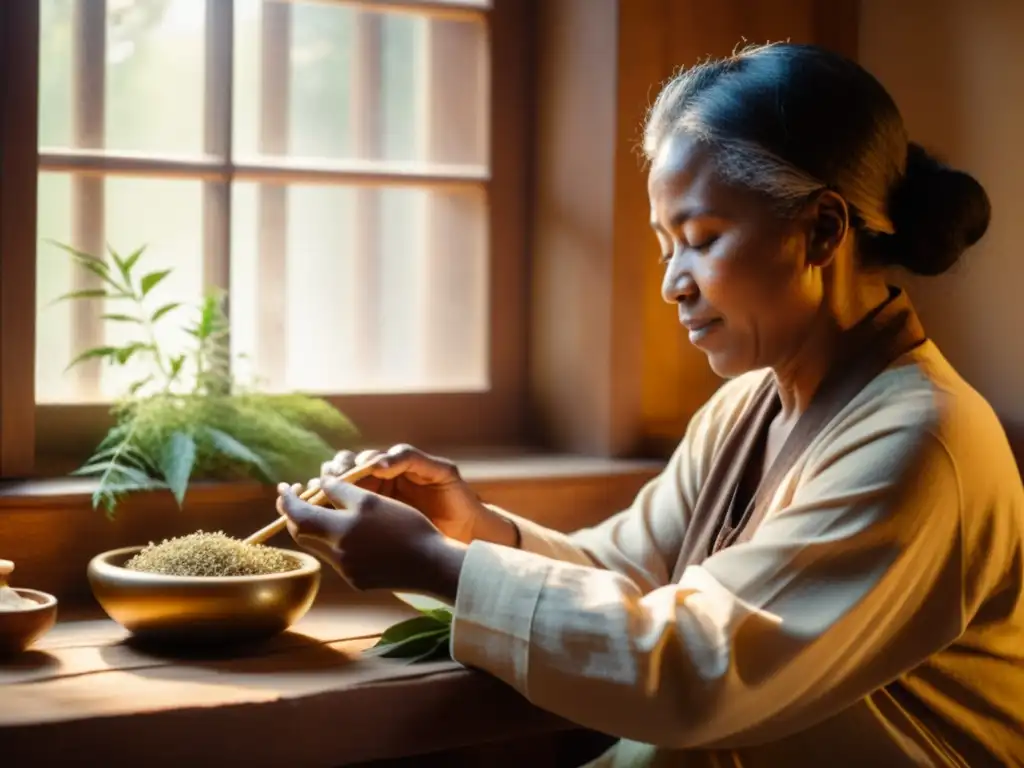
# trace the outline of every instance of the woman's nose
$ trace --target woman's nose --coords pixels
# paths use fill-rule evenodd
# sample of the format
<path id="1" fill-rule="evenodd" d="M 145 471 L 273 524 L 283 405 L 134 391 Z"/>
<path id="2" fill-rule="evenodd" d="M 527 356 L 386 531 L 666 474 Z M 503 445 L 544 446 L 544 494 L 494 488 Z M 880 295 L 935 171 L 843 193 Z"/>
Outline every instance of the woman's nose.
<path id="1" fill-rule="evenodd" d="M 671 259 L 666 268 L 662 284 L 662 294 L 664 301 L 671 304 L 688 303 L 698 295 L 699 291 L 690 270 L 686 268 L 678 254 Z"/>

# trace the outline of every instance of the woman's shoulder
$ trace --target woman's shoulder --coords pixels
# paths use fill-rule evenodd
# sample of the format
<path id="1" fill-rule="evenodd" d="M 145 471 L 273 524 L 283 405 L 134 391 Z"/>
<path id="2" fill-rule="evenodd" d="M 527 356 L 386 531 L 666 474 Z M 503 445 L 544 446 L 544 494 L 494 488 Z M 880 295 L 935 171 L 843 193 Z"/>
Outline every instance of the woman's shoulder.
<path id="1" fill-rule="evenodd" d="M 937 445 L 947 457 L 951 471 L 955 471 L 963 491 L 969 495 L 973 492 L 1019 495 L 1021 491 L 1021 477 L 1006 433 L 994 409 L 984 396 L 960 375 L 931 341 L 897 361 L 862 390 L 821 438 L 833 448 L 845 443 L 869 441 L 874 434 L 883 435 L 899 430 L 908 435 L 907 450 L 912 450 L 915 445 Z"/>
<path id="2" fill-rule="evenodd" d="M 899 423 L 914 421 L 954 448 L 981 440 L 995 440 L 1009 449 L 1009 444 L 996 412 L 986 398 L 961 376 L 942 354 L 935 344 L 930 341 L 897 361 L 867 386 L 859 399 L 861 407 L 872 406 L 883 411 L 889 418 Z"/>

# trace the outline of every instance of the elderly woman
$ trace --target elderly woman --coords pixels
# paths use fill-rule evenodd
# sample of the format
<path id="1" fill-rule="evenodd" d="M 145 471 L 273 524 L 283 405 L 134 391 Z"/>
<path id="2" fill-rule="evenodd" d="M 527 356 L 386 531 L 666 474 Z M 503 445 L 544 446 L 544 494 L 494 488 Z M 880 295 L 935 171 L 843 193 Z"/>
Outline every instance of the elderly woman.
<path id="1" fill-rule="evenodd" d="M 886 282 L 885 267 L 900 266 L 923 276 L 943 273 L 985 233 L 991 212 L 985 191 L 971 176 L 941 164 L 907 137 L 901 116 L 883 86 L 856 64 L 816 47 L 782 44 L 750 49 L 682 72 L 664 87 L 649 114 L 645 134 L 651 219 L 664 267 L 662 293 L 724 384 L 695 416 L 663 472 L 643 489 L 631 507 L 591 529 L 566 536 L 480 502 L 451 463 L 406 447 L 335 458 L 319 481 L 342 511 L 314 509 L 284 486 L 278 503 L 296 540 L 332 562 L 356 587 L 416 590 L 443 597 L 454 606 L 452 654 L 458 662 L 501 678 L 543 709 L 620 739 L 594 766 L 969 766 L 1024 765 L 1024 490 L 1005 435 L 990 405 L 958 375 L 923 331 L 905 294 Z M 353 487 L 331 477 L 364 461 L 376 463 L 373 476 Z"/>

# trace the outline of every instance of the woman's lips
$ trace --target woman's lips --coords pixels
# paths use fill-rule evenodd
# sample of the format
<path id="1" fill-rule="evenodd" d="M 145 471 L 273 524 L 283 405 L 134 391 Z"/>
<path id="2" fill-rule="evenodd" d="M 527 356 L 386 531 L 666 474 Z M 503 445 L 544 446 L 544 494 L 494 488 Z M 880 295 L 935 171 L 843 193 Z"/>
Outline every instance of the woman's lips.
<path id="1" fill-rule="evenodd" d="M 688 329 L 690 342 L 695 345 L 704 340 L 722 326 L 722 319 L 714 318 L 709 319 L 687 319 L 683 321 L 684 326 Z"/>

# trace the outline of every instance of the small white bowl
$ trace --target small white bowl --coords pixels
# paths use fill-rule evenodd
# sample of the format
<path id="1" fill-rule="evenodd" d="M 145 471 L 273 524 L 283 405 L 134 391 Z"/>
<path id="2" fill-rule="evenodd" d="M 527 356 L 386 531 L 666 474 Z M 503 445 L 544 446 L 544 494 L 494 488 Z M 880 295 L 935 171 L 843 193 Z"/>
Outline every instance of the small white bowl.
<path id="1" fill-rule="evenodd" d="M 0 657 L 15 655 L 26 650 L 53 627 L 56 621 L 58 601 L 53 595 L 32 589 L 20 588 L 13 588 L 16 593 L 23 598 L 35 602 L 36 606 L 13 610 L 0 610 Z"/>

